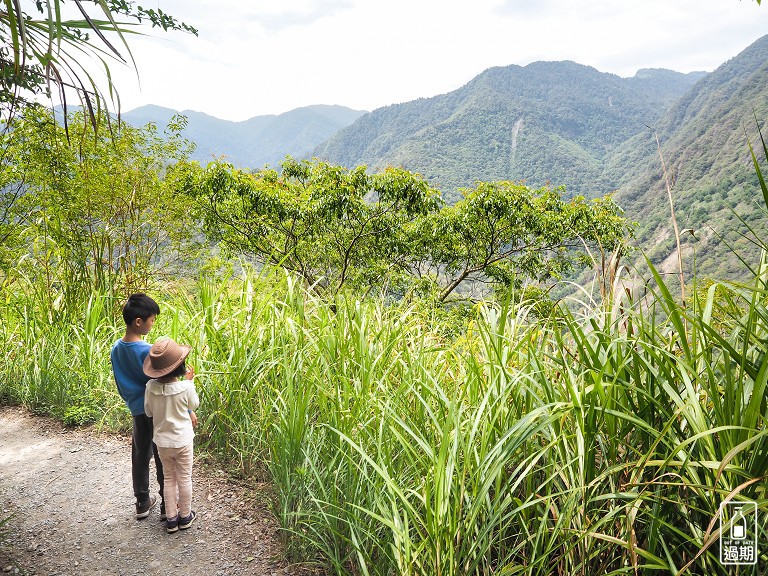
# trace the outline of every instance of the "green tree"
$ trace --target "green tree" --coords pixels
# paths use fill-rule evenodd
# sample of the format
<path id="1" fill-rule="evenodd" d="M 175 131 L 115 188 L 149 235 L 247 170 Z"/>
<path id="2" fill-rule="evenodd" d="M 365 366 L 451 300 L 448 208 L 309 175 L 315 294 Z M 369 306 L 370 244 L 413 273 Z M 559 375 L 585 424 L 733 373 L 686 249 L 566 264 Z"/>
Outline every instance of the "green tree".
<path id="1" fill-rule="evenodd" d="M 13 131 L 0 136 L 0 146 L 6 150 L 6 161 L 0 174 L 2 189 L 12 191 L 18 199 L 7 211 L 2 223 L 4 236 L 15 241 L 5 243 L 4 264 L 7 278 L 25 277 L 47 299 L 61 297 L 67 302 L 78 302 L 77 298 L 92 290 L 120 294 L 149 286 L 166 272 L 172 273 L 175 259 L 192 257 L 194 229 L 185 205 L 166 184 L 164 176 L 167 165 L 187 157 L 187 144 L 179 135 L 186 119 L 176 118 L 162 135 L 152 124 L 138 130 L 123 123 L 112 123 L 112 131 L 107 129 L 105 117 L 100 116 L 96 127 L 78 118 L 73 122 L 74 138 L 68 138 L 62 126 L 55 121 L 50 110 L 32 106 L 16 119 Z"/>
<path id="2" fill-rule="evenodd" d="M 403 169 L 390 168 L 379 174 L 368 174 L 364 166 L 351 170 L 321 162 L 296 161 L 289 158 L 282 164 L 282 172 L 264 170 L 251 174 L 240 171 L 225 163 L 213 162 L 203 169 L 196 164 L 177 166 L 174 176 L 181 190 L 194 199 L 207 236 L 232 252 L 254 256 L 265 262 L 280 265 L 298 274 L 319 294 L 334 295 L 347 285 L 367 291 L 384 288 L 402 280 L 402 274 L 408 267 L 411 251 L 401 232 L 408 222 L 426 214 L 436 212 L 440 204 L 438 193 L 421 178 Z"/>
<path id="3" fill-rule="evenodd" d="M 630 226 L 617 205 L 608 197 L 587 200 L 578 196 L 565 202 L 561 195 L 562 189 L 544 188 L 533 190 L 523 185 L 503 181 L 478 183 L 476 188 L 463 190 L 463 199 L 452 206 L 445 207 L 437 214 L 414 224 L 410 233 L 415 252 L 420 255 L 417 267 L 420 276 L 431 275 L 439 287 L 439 301 L 445 301 L 463 284 L 487 284 L 498 292 L 520 287 L 526 279 L 542 280 L 549 277 L 559 277 L 572 270 L 577 263 L 585 263 L 590 250 L 611 252 L 630 234 Z"/>
<path id="4" fill-rule="evenodd" d="M 264 262 L 281 265 L 301 276 L 318 294 L 335 295 L 343 286 L 401 296 L 412 290 L 433 295 L 443 302 L 463 283 L 488 283 L 498 290 L 519 286 L 524 279 L 556 276 L 570 269 L 591 246 L 611 252 L 629 232 L 628 223 L 610 197 L 589 201 L 580 198 L 564 201 L 557 190 L 534 190 L 507 182 L 481 183 L 454 206 L 441 206 L 438 194 L 420 177 L 403 169 L 390 168 L 379 174 L 368 174 L 363 166 L 350 170 L 320 162 L 298 162 L 288 159 L 281 174 L 271 169 L 248 174 L 221 163 L 211 163 L 204 169 L 195 164 L 178 167 L 175 176 L 181 190 L 194 199 L 207 236 L 233 252 L 254 256 Z"/>
<path id="5" fill-rule="evenodd" d="M 119 99 L 109 71 L 109 59 L 125 62 L 132 58 L 125 34 L 137 32 L 138 25 L 146 23 L 164 30 L 181 30 L 197 35 L 196 29 L 159 10 L 146 9 L 128 0 L 73 0 L 81 19 L 65 19 L 64 0 L 36 0 L 33 7 L 16 0 L 5 0 L 0 16 L 0 123 L 4 132 L 12 128 L 15 119 L 42 96 L 58 98 L 65 108 L 65 130 L 68 130 L 66 108 L 73 94 L 87 112 L 86 117 L 95 130 L 104 123 L 97 119 L 109 102 L 119 109 Z M 25 177 L 11 158 L 13 154 L 5 146 L 14 139 L 6 138 L 0 150 L 0 176 L 5 185 L 0 191 L 0 261 L 10 256 L 19 240 L 18 228 L 11 220 L 13 214 L 18 214 L 17 204 L 23 195 Z M 95 77 L 82 63 L 93 60 L 100 62 L 104 76 L 103 81 Z"/>

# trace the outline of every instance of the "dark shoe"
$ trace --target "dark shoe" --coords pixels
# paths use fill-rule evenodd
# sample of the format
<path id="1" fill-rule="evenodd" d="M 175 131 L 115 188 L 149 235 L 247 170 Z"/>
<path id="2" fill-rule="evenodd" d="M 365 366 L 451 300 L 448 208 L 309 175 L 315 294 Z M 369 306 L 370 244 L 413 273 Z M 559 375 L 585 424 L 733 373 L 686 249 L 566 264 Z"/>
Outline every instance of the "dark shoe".
<path id="1" fill-rule="evenodd" d="M 195 511 L 191 511 L 189 516 L 182 518 L 180 517 L 178 521 L 178 528 L 183 530 L 189 528 L 195 520 L 196 516 Z"/>
<path id="2" fill-rule="evenodd" d="M 160 512 L 160 520 L 166 520 L 167 518 L 166 510 L 164 501 L 161 501 Z"/>
<path id="3" fill-rule="evenodd" d="M 174 517 L 166 520 L 166 529 L 167 533 L 173 533 L 179 530 L 179 518 L 178 514 Z"/>
<path id="4" fill-rule="evenodd" d="M 151 509 L 155 506 L 156 502 L 156 496 L 150 496 L 149 500 L 145 503 L 141 504 L 137 503 L 136 506 L 136 519 L 141 519 L 146 518 L 149 514 Z"/>

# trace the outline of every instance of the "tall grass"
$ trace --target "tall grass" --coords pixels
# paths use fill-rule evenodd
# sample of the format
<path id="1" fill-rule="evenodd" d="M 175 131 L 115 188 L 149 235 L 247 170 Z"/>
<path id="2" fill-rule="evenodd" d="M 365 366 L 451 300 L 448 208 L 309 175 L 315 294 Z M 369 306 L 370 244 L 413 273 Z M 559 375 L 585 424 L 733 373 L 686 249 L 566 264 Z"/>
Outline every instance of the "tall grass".
<path id="1" fill-rule="evenodd" d="M 174 287 L 159 298 L 163 309 L 150 339 L 166 334 L 191 345 L 201 394 L 201 444 L 241 471 L 273 481 L 276 509 L 292 554 L 341 574 L 626 574 L 651 571 L 673 574 L 724 574 L 717 545 L 719 505 L 728 500 L 756 500 L 764 516 L 768 442 L 765 432 L 768 328 L 768 266 L 763 264 L 751 285 L 714 284 L 685 309 L 677 303 L 658 274 L 652 299 L 594 308 L 581 317 L 567 311 L 550 322 L 529 318 L 527 302 L 480 306 L 462 338 L 448 341 L 430 329 L 420 310 L 338 298 L 333 307 L 314 298 L 283 273 L 271 271 Z M 11 297 L 4 311 L 1 395 L 53 413 L 72 423 L 95 422 L 127 428 L 127 413 L 115 391 L 108 362 L 109 348 L 122 331 L 114 300 L 94 294 L 80 309 L 52 314 Z M 767 562 L 764 549 L 756 572 Z M 768 537 L 762 520 L 760 538 Z"/>
<path id="2" fill-rule="evenodd" d="M 150 340 L 165 334 L 190 345 L 201 397 L 199 442 L 242 473 L 272 480 L 276 512 L 292 557 L 339 574 L 461 575 L 731 574 L 719 561 L 719 509 L 725 502 L 753 500 L 759 505 L 758 564 L 740 568 L 739 574 L 764 574 L 768 569 L 768 445 L 766 391 L 768 384 L 768 263 L 764 257 L 749 284 L 715 283 L 702 292 L 695 285 L 686 306 L 681 305 L 652 266 L 651 293 L 638 301 L 617 289 L 602 302 L 541 319 L 529 313 L 535 303 L 513 299 L 504 305 L 480 304 L 458 337 L 443 337 L 420 307 L 401 307 L 340 296 L 332 303 L 320 301 L 281 271 L 270 269 L 171 287 L 157 296 L 163 309 Z M 127 414 L 115 392 L 108 363 L 109 347 L 122 332 L 115 300 L 106 295 L 90 295 L 79 310 L 58 310 L 54 301 L 28 300 L 22 291 L 6 290 L 0 345 L 0 397 L 47 410 L 73 423 L 93 421 L 126 428 Z"/>
<path id="3" fill-rule="evenodd" d="M 92 295 L 79 310 L 63 310 L 55 300 L 49 305 L 25 298 L 26 292 L 16 284 L 11 291 L 7 291 L 2 315 L 3 329 L 0 333 L 0 398 L 6 402 L 27 404 L 36 410 L 57 416 L 69 424 L 81 424 L 99 421 L 120 428 L 122 417 L 128 411 L 122 409 L 108 363 L 109 349 L 117 332 L 113 316 L 115 304 L 107 295 Z"/>

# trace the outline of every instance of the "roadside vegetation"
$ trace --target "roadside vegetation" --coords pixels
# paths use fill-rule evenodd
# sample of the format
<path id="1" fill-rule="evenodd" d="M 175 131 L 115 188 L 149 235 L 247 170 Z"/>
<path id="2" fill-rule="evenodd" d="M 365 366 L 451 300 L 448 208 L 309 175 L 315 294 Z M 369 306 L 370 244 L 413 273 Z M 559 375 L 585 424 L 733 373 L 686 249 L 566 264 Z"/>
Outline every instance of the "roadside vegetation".
<path id="1" fill-rule="evenodd" d="M 558 191 L 497 182 L 479 183 L 450 208 L 415 174 L 395 169 L 374 175 L 320 163 L 287 161 L 282 170 L 245 174 L 219 163 L 204 168 L 186 163 L 179 118 L 161 135 L 155 126 L 138 129 L 104 121 L 99 112 L 107 98 L 71 54 L 96 53 L 107 74 L 107 95 L 116 102 L 104 54 L 123 58 L 102 33 L 116 34 L 118 48 L 128 49 L 115 14 L 172 30 L 196 31 L 164 14 L 123 2 L 97 3 L 105 19 L 63 22 L 58 0 L 31 17 L 15 5 L 0 20 L 6 43 L 0 104 L 5 129 L 0 139 L 0 400 L 56 416 L 71 425 L 91 424 L 124 431 L 131 422 L 112 381 L 107 352 L 120 333 L 119 304 L 133 290 L 151 290 L 163 310 L 151 337 L 166 335 L 191 345 L 202 399 L 199 443 L 242 475 L 272 482 L 275 509 L 291 557 L 336 574 L 696 574 L 733 574 L 719 559 L 720 506 L 729 502 L 757 502 L 757 543 L 768 542 L 766 387 L 768 383 L 768 262 L 758 221 L 740 221 L 740 233 L 763 251 L 758 262 L 742 261 L 748 281 L 686 278 L 687 300 L 651 266 L 645 279 L 619 265 L 630 246 L 630 227 L 611 199 L 564 201 Z M 70 84 L 87 112 L 65 131 L 31 101 L 50 91 L 51 82 L 63 102 Z M 546 297 L 552 282 L 585 264 L 594 270 L 594 283 L 557 302 Z M 738 574 L 764 574 L 768 552 L 762 545 L 755 565 L 740 567 Z M 768 208 L 768 189 L 753 155 L 763 198 Z M 0 548 L 13 519 L 0 519 Z"/>
<path id="2" fill-rule="evenodd" d="M 417 175 L 397 170 L 373 175 L 315 163 L 286 162 L 286 172 L 241 173 L 217 163 L 205 168 L 184 163 L 184 142 L 158 135 L 157 127 L 95 131 L 90 122 L 70 122 L 84 132 L 68 139 L 46 114 L 29 112 L 4 144 L 0 358 L 0 400 L 54 415 L 71 425 L 91 424 L 124 431 L 131 421 L 112 381 L 108 348 L 123 333 L 118 308 L 129 291 L 149 290 L 163 309 L 150 337 L 170 336 L 191 346 L 201 398 L 199 444 L 246 477 L 270 481 L 289 555 L 335 574 L 730 574 L 720 562 L 718 510 L 723 502 L 757 501 L 759 542 L 768 542 L 766 391 L 768 383 L 768 261 L 754 262 L 748 283 L 686 278 L 687 300 L 652 267 L 649 278 L 638 278 L 618 263 L 628 247 L 630 229 L 611 199 L 563 201 L 554 190 L 485 182 L 466 192 L 464 202 L 447 209 Z M 546 288 L 568 269 L 589 263 L 596 281 L 561 302 L 548 301 Z M 757 567 L 742 567 L 741 574 L 759 574 L 768 563 L 768 549 L 761 547 Z"/>

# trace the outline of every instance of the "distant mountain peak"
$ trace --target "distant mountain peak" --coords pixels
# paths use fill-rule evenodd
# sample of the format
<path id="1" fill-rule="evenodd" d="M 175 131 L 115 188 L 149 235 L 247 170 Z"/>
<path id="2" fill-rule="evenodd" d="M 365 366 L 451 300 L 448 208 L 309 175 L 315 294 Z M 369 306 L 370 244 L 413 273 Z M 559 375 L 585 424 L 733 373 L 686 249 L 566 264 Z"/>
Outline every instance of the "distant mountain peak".
<path id="1" fill-rule="evenodd" d="M 348 167 L 365 165 L 376 171 L 390 165 L 400 165 L 423 175 L 446 194 L 455 196 L 458 188 L 472 186 L 478 180 L 524 180 L 535 187 L 549 182 L 565 186 L 572 194 L 587 194 L 615 188 L 616 182 L 603 176 L 602 168 L 610 152 L 648 124 L 658 120 L 669 105 L 688 91 L 697 79 L 681 73 L 650 71 L 639 78 L 626 79 L 569 60 L 533 62 L 525 66 L 512 65 L 489 68 L 460 88 L 446 94 L 381 108 L 360 118 L 313 151 L 312 155 Z"/>
<path id="2" fill-rule="evenodd" d="M 281 114 L 256 116 L 244 121 L 233 121 L 220 119 L 206 113 L 190 110 L 177 111 L 166 107 L 150 104 L 125 112 L 121 116 L 128 124 L 141 125 L 151 122 L 164 126 L 176 113 L 187 117 L 187 126 L 182 135 L 196 144 L 192 159 L 205 163 L 214 158 L 225 157 L 227 161 L 241 168 L 260 168 L 266 165 L 277 166 L 287 155 L 301 157 L 342 128 L 350 124 L 365 113 L 342 106 L 332 105 L 313 105 L 291 110 Z"/>

